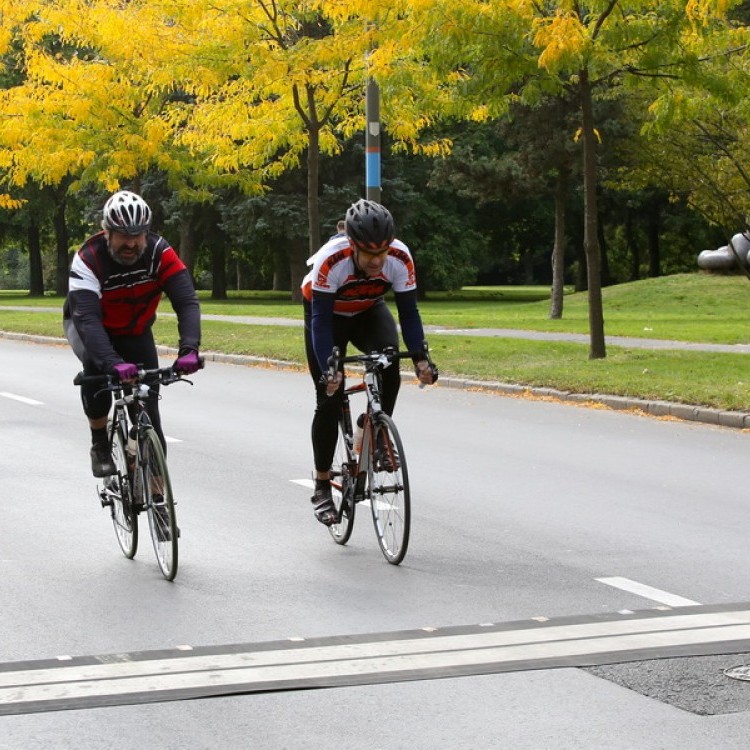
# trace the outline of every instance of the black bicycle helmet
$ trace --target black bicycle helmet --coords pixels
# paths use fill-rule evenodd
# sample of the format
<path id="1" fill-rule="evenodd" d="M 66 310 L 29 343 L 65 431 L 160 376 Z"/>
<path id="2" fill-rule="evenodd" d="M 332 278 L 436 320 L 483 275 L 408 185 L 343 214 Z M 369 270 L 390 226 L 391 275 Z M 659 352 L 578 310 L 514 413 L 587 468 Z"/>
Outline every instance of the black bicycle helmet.
<path id="1" fill-rule="evenodd" d="M 361 199 L 348 208 L 345 218 L 346 234 L 355 247 L 365 250 L 375 250 L 384 249 L 395 239 L 394 223 L 391 213 L 383 206 L 373 201 Z"/>
<path id="2" fill-rule="evenodd" d="M 108 230 L 112 230 L 131 235 L 137 235 L 147 231 L 150 227 L 152 216 L 151 210 L 145 201 L 138 195 L 126 190 L 115 192 L 107 201 L 103 210 L 103 227 Z"/>

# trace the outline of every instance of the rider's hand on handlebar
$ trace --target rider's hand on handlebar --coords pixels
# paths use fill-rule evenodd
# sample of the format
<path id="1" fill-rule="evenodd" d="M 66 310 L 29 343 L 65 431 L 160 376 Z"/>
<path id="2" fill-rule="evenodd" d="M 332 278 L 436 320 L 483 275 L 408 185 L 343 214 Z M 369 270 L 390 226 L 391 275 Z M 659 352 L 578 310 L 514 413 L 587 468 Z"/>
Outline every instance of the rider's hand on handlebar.
<path id="1" fill-rule="evenodd" d="M 135 364 L 122 362 L 112 366 L 111 372 L 116 375 L 121 383 L 133 383 L 138 376 L 138 369 Z"/>
<path id="2" fill-rule="evenodd" d="M 326 393 L 329 397 L 334 395 L 338 390 L 343 380 L 343 376 L 341 372 L 337 371 L 334 375 L 328 374 L 326 378 Z"/>
<path id="3" fill-rule="evenodd" d="M 432 363 L 427 360 L 421 360 L 415 363 L 415 373 L 421 384 L 426 385 L 432 385 L 438 380 L 438 370 Z"/>
<path id="4" fill-rule="evenodd" d="M 178 357 L 173 364 L 174 371 L 180 374 L 190 375 L 198 371 L 202 365 L 201 360 L 197 351 L 192 350 Z"/>

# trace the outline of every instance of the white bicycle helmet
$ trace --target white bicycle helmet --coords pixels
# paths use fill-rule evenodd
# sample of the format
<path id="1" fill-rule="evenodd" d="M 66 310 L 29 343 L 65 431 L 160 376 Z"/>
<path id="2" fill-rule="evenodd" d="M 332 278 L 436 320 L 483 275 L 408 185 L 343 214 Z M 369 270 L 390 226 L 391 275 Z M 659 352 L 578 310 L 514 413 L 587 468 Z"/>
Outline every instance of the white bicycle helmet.
<path id="1" fill-rule="evenodd" d="M 103 210 L 103 227 L 108 230 L 112 230 L 131 235 L 138 235 L 149 230 L 152 217 L 152 212 L 148 205 L 138 194 L 125 190 L 114 193 L 107 201 Z"/>

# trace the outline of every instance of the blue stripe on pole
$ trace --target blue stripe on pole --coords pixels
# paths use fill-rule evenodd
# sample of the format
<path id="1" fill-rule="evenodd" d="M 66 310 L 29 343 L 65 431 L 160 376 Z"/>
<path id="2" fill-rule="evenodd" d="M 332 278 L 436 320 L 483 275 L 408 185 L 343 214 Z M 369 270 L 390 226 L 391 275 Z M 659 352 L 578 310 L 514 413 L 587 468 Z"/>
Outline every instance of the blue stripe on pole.
<path id="1" fill-rule="evenodd" d="M 380 151 L 372 152 L 368 151 L 366 154 L 366 187 L 380 187 Z"/>

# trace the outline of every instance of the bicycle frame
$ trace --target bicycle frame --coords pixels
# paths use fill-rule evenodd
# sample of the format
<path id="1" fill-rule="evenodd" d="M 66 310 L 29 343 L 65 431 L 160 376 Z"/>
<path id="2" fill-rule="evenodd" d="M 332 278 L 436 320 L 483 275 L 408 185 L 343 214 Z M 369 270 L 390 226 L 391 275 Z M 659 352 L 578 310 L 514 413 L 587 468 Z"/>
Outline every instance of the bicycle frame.
<path id="1" fill-rule="evenodd" d="M 338 545 L 347 544 L 351 535 L 358 502 L 368 500 L 379 545 L 387 561 L 392 564 L 400 564 L 408 547 L 410 520 L 410 491 L 403 445 L 395 423 L 381 406 L 382 370 L 410 353 L 393 350 L 343 357 L 335 348 L 329 363 L 329 376 L 333 376 L 345 363 L 360 363 L 364 368 L 361 382 L 343 387 L 340 416 L 340 434 L 331 471 L 331 485 L 337 494 L 335 500 L 338 521 L 329 527 L 329 532 Z M 364 393 L 367 401 L 362 426 L 362 444 L 357 456 L 355 450 L 350 397 L 357 393 Z"/>
<path id="2" fill-rule="evenodd" d="M 367 355 L 358 355 L 340 360 L 343 364 L 348 361 L 357 362 L 365 362 L 365 369 L 362 375 L 362 381 L 344 389 L 342 404 L 342 418 L 345 438 L 350 459 L 354 458 L 353 431 L 350 396 L 357 393 L 365 393 L 367 401 L 364 417 L 362 446 L 356 461 L 350 461 L 351 473 L 356 478 L 366 475 L 370 467 L 372 459 L 371 447 L 374 439 L 374 415 L 382 411 L 381 396 L 382 381 L 381 376 L 382 369 L 395 362 L 397 357 L 408 354 L 395 352 L 392 357 L 387 354 L 380 354 L 377 360 L 366 360 Z M 358 480 L 355 495 L 356 502 L 362 501 L 362 482 Z"/>
<path id="3" fill-rule="evenodd" d="M 138 515 L 143 511 L 147 512 L 151 537 L 159 566 L 166 580 L 173 580 L 177 569 L 179 528 L 176 523 L 174 496 L 165 457 L 163 440 L 155 431 L 146 404 L 152 393 L 151 388 L 157 384 L 168 385 L 178 381 L 192 383 L 172 368 L 157 368 L 152 370 L 140 370 L 134 383 L 126 384 L 109 375 L 87 376 L 82 372 L 73 380 L 76 385 L 89 383 L 103 386 L 100 392 L 111 392 L 114 397 L 114 406 L 108 430 L 109 448 L 115 462 L 116 472 L 105 479 L 98 493 L 103 507 L 109 507 L 118 541 L 125 556 L 132 559 L 138 547 Z M 128 449 L 133 431 L 135 446 L 134 455 Z"/>

